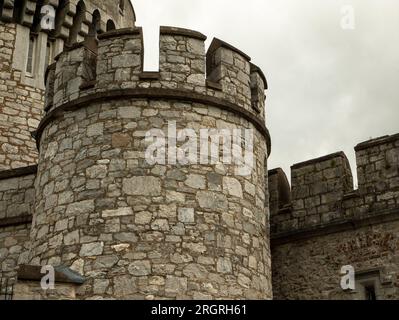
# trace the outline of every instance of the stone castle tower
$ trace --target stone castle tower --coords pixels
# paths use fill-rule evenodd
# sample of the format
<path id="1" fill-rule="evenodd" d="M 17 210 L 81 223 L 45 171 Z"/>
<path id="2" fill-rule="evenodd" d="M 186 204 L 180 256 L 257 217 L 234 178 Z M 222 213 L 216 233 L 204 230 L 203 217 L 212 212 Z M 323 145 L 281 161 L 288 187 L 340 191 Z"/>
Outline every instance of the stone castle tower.
<path id="1" fill-rule="evenodd" d="M 143 36 L 141 28 L 134 27 L 134 9 L 121 1 L 50 1 L 56 8 L 56 30 L 40 30 L 40 6 L 48 2 L 1 1 L 1 21 L 2 52 L 0 106 L 1 125 L 0 220 L 0 259 L 3 277 L 19 277 L 14 289 L 16 297 L 89 299 L 100 298 L 149 299 L 156 298 L 217 299 L 272 298 L 267 175 L 267 159 L 271 150 L 269 133 L 265 126 L 265 76 L 246 54 L 217 38 L 205 53 L 205 36 L 199 32 L 171 27 L 160 27 L 160 72 L 143 72 Z M 202 129 L 217 133 L 250 130 L 254 135 L 250 145 L 254 157 L 249 172 L 241 174 L 235 165 L 211 160 L 203 162 L 151 164 L 146 160 L 147 133 L 156 128 L 170 138 L 172 124 L 179 131 L 187 129 L 199 134 Z M 56 267 L 56 290 L 44 292 L 40 289 L 40 266 Z M 219 143 L 205 138 L 211 149 Z M 172 146 L 168 139 L 168 157 Z"/>

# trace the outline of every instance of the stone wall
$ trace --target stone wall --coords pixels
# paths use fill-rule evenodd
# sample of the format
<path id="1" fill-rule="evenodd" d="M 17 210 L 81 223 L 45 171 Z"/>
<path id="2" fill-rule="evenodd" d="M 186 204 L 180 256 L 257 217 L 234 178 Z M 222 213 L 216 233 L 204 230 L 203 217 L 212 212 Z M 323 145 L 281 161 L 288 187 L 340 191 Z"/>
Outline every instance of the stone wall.
<path id="1" fill-rule="evenodd" d="M 359 282 L 371 270 L 379 275 L 378 298 L 397 299 L 399 295 L 399 271 L 396 265 L 399 257 L 397 234 L 399 230 L 398 214 L 399 208 L 399 134 L 376 139 L 359 144 L 356 148 L 359 188 L 354 191 L 350 168 L 345 154 L 339 153 L 292 166 L 292 192 L 282 170 L 272 170 L 269 175 L 272 215 L 272 249 L 274 294 L 276 298 L 307 299 L 362 298 L 359 292 L 343 293 L 340 287 L 340 268 L 345 265 L 352 265 L 356 270 Z"/>
<path id="2" fill-rule="evenodd" d="M 28 257 L 30 234 L 30 229 L 33 210 L 33 206 L 35 191 L 34 189 L 35 167 L 25 169 L 20 171 L 16 170 L 8 172 L 2 172 L 0 175 L 0 264 L 1 268 L 0 277 L 11 278 L 15 277 L 16 273 L 16 268 L 19 264 L 27 262 Z"/>
<path id="3" fill-rule="evenodd" d="M 376 282 L 377 299 L 390 299 L 395 300 L 399 299 L 399 269 L 398 265 L 399 257 L 398 247 L 399 243 L 399 224 L 397 220 L 392 222 L 367 225 L 362 227 L 350 228 L 346 231 L 335 232 L 330 234 L 322 234 L 306 239 L 298 239 L 272 246 L 273 286 L 275 299 L 308 300 L 341 300 L 366 299 L 361 294 L 362 287 L 361 282 L 364 276 Z M 343 291 L 340 286 L 341 280 L 340 269 L 348 264 L 355 267 L 357 282 L 355 291 Z M 369 273 L 373 277 L 368 277 Z"/>

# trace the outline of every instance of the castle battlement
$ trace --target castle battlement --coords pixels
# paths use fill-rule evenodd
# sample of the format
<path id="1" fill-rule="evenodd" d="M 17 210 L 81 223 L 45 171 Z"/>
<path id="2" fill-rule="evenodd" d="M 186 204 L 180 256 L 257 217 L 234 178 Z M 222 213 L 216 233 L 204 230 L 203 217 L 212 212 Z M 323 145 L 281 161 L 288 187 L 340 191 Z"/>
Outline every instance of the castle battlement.
<path id="1" fill-rule="evenodd" d="M 316 231 L 331 225 L 355 225 L 369 219 L 386 218 L 399 207 L 399 134 L 366 141 L 355 147 L 357 161 L 358 189 L 354 191 L 353 184 L 353 179 L 349 163 L 345 154 L 340 152 L 294 165 L 291 169 L 292 173 L 291 188 L 282 169 L 269 170 L 270 205 L 272 218 L 272 232 L 276 238 L 289 234 L 312 230 Z"/>
<path id="2" fill-rule="evenodd" d="M 205 49 L 206 36 L 198 32 L 190 30 L 170 27 L 160 27 L 160 57 L 159 72 L 143 72 L 143 61 L 144 53 L 142 28 L 131 28 L 116 30 L 99 35 L 98 39 L 89 39 L 84 43 L 80 43 L 61 53 L 56 59 L 56 63 L 49 67 L 46 83 L 48 100 L 47 111 L 52 111 L 60 106 L 82 98 L 103 93 L 110 95 L 121 90 L 137 89 L 136 94 L 145 95 L 146 88 L 149 95 L 166 94 L 163 89 L 174 90 L 174 95 L 192 92 L 198 96 L 219 99 L 230 103 L 241 109 L 243 113 L 254 118 L 263 126 L 265 114 L 265 90 L 267 86 L 266 78 L 260 69 L 250 62 L 250 57 L 223 41 L 215 39 L 206 54 Z"/>

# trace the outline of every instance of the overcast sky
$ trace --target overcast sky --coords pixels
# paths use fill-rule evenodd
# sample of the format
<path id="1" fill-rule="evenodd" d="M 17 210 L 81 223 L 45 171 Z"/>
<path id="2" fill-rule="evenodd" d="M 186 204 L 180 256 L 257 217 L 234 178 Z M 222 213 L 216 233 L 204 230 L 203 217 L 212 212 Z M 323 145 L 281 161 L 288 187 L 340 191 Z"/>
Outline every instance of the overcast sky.
<path id="1" fill-rule="evenodd" d="M 268 168 L 282 167 L 288 175 L 292 164 L 343 150 L 351 161 L 352 171 L 356 169 L 354 146 L 363 141 L 385 135 L 399 133 L 399 0 L 393 0 L 179 0 L 133 0 L 138 26 L 143 26 L 145 35 L 146 65 L 147 70 L 156 68 L 157 51 L 156 46 L 159 25 L 175 26 L 198 30 L 208 36 L 208 45 L 213 37 L 218 37 L 237 47 L 252 57 L 252 61 L 263 69 L 269 83 L 267 106 L 267 125 L 272 135 L 272 153 Z M 340 11 L 348 5 L 354 9 L 354 29 L 343 29 L 340 24 L 350 16 L 350 11 Z"/>

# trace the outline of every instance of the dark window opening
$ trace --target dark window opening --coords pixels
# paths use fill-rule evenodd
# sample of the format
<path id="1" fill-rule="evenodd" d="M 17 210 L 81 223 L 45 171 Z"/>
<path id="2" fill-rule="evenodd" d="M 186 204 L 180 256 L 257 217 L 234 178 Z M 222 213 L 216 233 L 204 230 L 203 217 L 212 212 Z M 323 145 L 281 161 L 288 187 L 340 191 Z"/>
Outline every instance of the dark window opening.
<path id="1" fill-rule="evenodd" d="M 41 20 L 42 18 L 41 9 L 44 4 L 44 2 L 43 0 L 39 0 L 37 3 L 33 19 L 33 24 L 32 22 L 31 30 L 34 32 L 39 32 L 41 29 Z"/>
<path id="2" fill-rule="evenodd" d="M 376 293 L 374 285 L 370 285 L 365 287 L 365 295 L 366 300 L 374 301 L 377 300 L 376 295 Z"/>
<path id="3" fill-rule="evenodd" d="M 69 39 L 68 40 L 68 44 L 69 46 L 74 44 L 74 43 L 78 42 L 78 36 L 81 30 L 82 25 L 86 8 L 85 4 L 83 1 L 79 1 L 78 6 L 77 4 L 76 14 L 73 21 L 73 25 L 70 31 Z"/>
<path id="4" fill-rule="evenodd" d="M 93 13 L 92 23 L 91 24 L 89 32 L 89 36 L 95 37 L 99 34 L 101 33 L 101 16 L 99 11 L 97 10 L 96 9 Z"/>
<path id="5" fill-rule="evenodd" d="M 3 7 L 4 3 L 4 0 L 0 0 L 0 19 L 2 16 Z"/>
<path id="6" fill-rule="evenodd" d="M 116 28 L 115 24 L 112 20 L 108 20 L 107 25 L 107 32 L 110 31 L 115 30 Z"/>
<path id="7" fill-rule="evenodd" d="M 14 6 L 13 17 L 15 22 L 20 23 L 22 19 L 23 14 L 24 2 L 23 0 L 17 0 L 14 2 Z"/>

